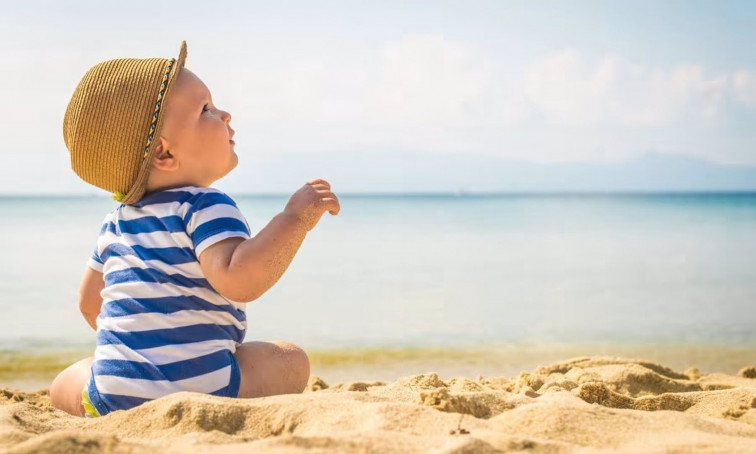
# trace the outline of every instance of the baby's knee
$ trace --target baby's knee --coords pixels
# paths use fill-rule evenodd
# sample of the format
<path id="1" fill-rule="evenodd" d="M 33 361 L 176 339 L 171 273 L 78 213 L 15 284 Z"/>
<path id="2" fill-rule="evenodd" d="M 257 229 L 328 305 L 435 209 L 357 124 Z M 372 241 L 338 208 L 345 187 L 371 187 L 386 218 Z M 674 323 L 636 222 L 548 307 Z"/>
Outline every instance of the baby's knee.
<path id="1" fill-rule="evenodd" d="M 89 367 L 92 361 L 91 356 L 70 366 L 58 374 L 51 384 L 49 392 L 52 406 L 75 416 L 84 416 L 84 410 L 81 404 L 81 393 L 84 386 L 89 379 Z"/>
<path id="2" fill-rule="evenodd" d="M 49 391 L 50 400 L 53 407 L 65 411 L 66 407 L 66 399 L 64 399 L 64 392 L 66 387 L 64 383 L 65 379 L 64 371 L 62 371 L 55 378 L 50 386 Z"/>
<path id="3" fill-rule="evenodd" d="M 308 355 L 304 350 L 295 344 L 285 341 L 275 341 L 274 343 L 285 352 L 288 362 L 291 366 L 291 371 L 294 388 L 298 390 L 297 392 L 303 391 L 309 379 L 310 373 L 310 364 Z"/>

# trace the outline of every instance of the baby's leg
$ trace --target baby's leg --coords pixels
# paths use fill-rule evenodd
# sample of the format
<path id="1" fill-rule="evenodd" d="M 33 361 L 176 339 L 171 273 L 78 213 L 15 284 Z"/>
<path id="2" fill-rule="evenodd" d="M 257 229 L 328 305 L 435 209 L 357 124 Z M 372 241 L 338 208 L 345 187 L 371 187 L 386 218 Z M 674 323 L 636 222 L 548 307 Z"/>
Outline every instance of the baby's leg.
<path id="1" fill-rule="evenodd" d="M 238 397 L 243 398 L 259 397 L 282 394 L 301 393 L 306 386 L 310 373 L 309 359 L 304 351 L 294 344 L 282 341 L 264 342 L 258 341 L 244 343 L 237 347 L 235 355 L 238 360 L 241 371 L 241 382 Z"/>
<path id="2" fill-rule="evenodd" d="M 51 402 L 54 407 L 76 416 L 85 416 L 84 408 L 81 403 L 82 397 L 82 389 L 90 379 L 91 375 L 91 365 L 94 357 L 88 357 L 73 364 L 58 374 L 50 388 L 50 394 Z"/>

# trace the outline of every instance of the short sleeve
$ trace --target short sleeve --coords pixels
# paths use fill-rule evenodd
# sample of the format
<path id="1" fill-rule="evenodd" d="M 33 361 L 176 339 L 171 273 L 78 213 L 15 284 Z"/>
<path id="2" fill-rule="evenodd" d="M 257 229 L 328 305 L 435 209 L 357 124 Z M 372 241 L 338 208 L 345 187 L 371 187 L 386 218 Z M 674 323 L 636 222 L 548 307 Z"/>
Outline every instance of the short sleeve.
<path id="1" fill-rule="evenodd" d="M 205 249 L 218 242 L 231 237 L 240 237 L 246 239 L 250 238 L 250 231 L 247 221 L 232 198 L 220 191 L 215 190 L 202 193 L 193 202 L 184 217 L 186 232 L 191 239 L 196 258 L 200 256 Z"/>
<path id="2" fill-rule="evenodd" d="M 91 256 L 87 259 L 87 266 L 99 272 L 103 272 L 103 268 L 104 264 L 99 255 L 98 250 L 98 246 L 95 246 Z"/>
<path id="3" fill-rule="evenodd" d="M 95 244 L 95 246 L 90 256 L 87 260 L 86 264 L 91 268 L 97 271 L 103 272 L 104 264 L 99 252 L 99 244 Z M 98 239 L 98 243 L 100 237 L 107 229 L 111 219 L 112 211 L 111 213 L 106 214 L 102 222 L 100 229 Z"/>

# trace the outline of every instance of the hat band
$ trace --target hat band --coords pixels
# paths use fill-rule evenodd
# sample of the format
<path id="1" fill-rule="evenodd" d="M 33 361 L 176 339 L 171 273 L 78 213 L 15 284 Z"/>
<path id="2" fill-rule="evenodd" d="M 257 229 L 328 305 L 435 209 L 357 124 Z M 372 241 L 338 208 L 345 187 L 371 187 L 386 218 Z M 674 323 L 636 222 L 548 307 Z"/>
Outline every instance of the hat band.
<path id="1" fill-rule="evenodd" d="M 162 101 L 172 66 L 176 59 L 170 59 L 168 66 L 163 76 L 160 88 L 151 123 L 149 130 L 146 146 L 144 150 L 143 159 L 147 157 L 149 150 L 149 146 L 151 145 Z"/>

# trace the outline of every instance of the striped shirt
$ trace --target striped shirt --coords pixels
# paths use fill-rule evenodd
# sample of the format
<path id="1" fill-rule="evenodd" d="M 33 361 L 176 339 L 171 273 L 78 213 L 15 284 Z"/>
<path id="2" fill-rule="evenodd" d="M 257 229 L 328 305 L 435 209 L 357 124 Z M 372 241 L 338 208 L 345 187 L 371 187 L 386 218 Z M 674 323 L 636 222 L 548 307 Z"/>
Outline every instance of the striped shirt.
<path id="1" fill-rule="evenodd" d="M 119 409 L 127 409 L 174 392 L 191 391 L 236 398 L 240 383 L 239 365 L 232 353 L 243 340 L 247 326 L 245 304 L 228 300 L 215 290 L 205 278 L 197 259 L 203 250 L 217 242 L 230 237 L 250 238 L 250 228 L 232 198 L 217 189 L 192 186 L 185 186 L 149 194 L 133 205 L 122 204 L 105 216 L 93 254 L 87 261 L 88 266 L 103 273 L 105 286 L 101 293 L 103 303 L 97 322 L 97 343 L 87 393 L 100 416 Z"/>

